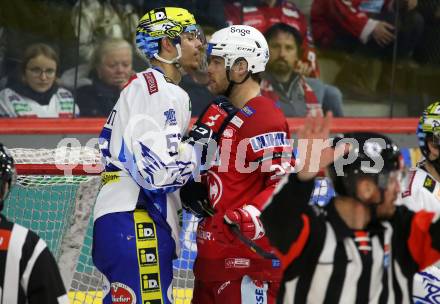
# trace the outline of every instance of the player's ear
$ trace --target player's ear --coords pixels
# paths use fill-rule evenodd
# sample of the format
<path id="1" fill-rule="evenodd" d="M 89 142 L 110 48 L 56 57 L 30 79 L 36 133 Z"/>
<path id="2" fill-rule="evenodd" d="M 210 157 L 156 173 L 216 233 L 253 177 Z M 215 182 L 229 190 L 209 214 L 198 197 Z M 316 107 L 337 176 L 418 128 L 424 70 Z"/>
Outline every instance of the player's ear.
<path id="1" fill-rule="evenodd" d="M 236 62 L 232 65 L 231 70 L 239 77 L 237 78 L 241 78 L 247 75 L 248 71 L 248 64 L 246 60 L 242 59 L 239 59 L 235 61 Z"/>
<path id="2" fill-rule="evenodd" d="M 164 52 L 163 53 L 167 54 L 171 54 L 173 53 L 175 49 L 175 45 L 173 43 L 169 38 L 165 37 L 161 39 L 160 44 L 160 50 Z"/>

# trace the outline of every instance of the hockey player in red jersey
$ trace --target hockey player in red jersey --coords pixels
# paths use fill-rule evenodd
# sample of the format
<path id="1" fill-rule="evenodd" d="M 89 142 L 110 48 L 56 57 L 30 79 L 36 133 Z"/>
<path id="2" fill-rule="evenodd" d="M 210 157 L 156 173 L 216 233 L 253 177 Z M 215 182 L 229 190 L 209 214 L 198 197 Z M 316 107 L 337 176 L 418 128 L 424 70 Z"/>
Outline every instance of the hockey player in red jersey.
<path id="1" fill-rule="evenodd" d="M 199 224 L 197 234 L 197 246 L 198 254 L 194 267 L 195 281 L 193 303 L 275 303 L 276 296 L 282 272 L 279 260 L 269 255 L 271 250 L 259 217 L 262 205 L 271 195 L 279 179 L 292 165 L 292 149 L 290 143 L 288 125 L 284 115 L 273 100 L 260 96 L 260 73 L 264 71 L 269 56 L 268 45 L 263 35 L 257 29 L 244 25 L 234 25 L 215 32 L 208 46 L 209 62 L 208 70 L 209 80 L 208 87 L 213 94 L 227 96 L 233 105 L 240 109 L 224 130 L 219 140 L 216 159 L 212 161 L 201 183 L 193 182 L 181 189 L 182 202 L 186 208 L 204 217 Z M 268 256 L 264 257 L 252 250 L 246 240 L 252 245 L 256 245 Z M 235 234 L 230 226 L 240 231 Z"/>

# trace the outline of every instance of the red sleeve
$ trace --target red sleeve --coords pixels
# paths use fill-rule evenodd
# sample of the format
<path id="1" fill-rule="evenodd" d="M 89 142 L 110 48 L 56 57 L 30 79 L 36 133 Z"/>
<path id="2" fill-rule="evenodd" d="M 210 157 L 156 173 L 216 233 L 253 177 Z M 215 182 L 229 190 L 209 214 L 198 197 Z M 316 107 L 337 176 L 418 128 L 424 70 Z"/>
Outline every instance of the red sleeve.
<path id="1" fill-rule="evenodd" d="M 334 0 L 330 0 L 329 10 L 329 14 L 338 24 L 342 29 L 356 37 L 360 38 L 362 32 L 368 21 L 368 16 L 364 13 L 359 11 L 358 6 L 360 1 Z"/>
<path id="2" fill-rule="evenodd" d="M 250 108 L 254 107 L 254 116 L 246 122 L 246 126 L 243 128 L 241 136 L 249 139 L 246 154 L 246 161 L 259 163 L 257 171 L 263 180 L 265 187 L 256 196 L 251 199 L 249 203 L 261 210 L 272 194 L 278 181 L 288 172 L 290 172 L 294 164 L 293 155 L 293 150 L 288 125 L 285 116 L 272 100 L 262 97 L 257 97 L 255 102 L 248 104 Z"/>
<path id="3" fill-rule="evenodd" d="M 439 231 L 440 224 L 439 215 L 431 212 L 421 211 L 414 214 L 411 222 L 410 233 L 408 240 L 408 248 L 413 258 L 419 266 L 419 270 L 422 270 L 440 260 L 440 253 L 439 248 L 435 249 L 438 245 Z"/>

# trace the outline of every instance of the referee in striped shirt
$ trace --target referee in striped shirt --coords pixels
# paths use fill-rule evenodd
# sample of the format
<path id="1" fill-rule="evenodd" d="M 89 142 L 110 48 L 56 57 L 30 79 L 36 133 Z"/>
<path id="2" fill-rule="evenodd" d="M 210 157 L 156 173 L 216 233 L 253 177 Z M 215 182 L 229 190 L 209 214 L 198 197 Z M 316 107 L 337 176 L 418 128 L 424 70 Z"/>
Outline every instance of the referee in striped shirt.
<path id="1" fill-rule="evenodd" d="M 27 303 L 31 304 L 36 303 L 42 304 L 69 303 L 65 288 L 57 265 L 53 256 L 47 247 L 45 242 L 41 239 L 35 233 L 20 225 L 10 222 L 2 215 L 0 215 L 0 304 L 6 304 Z M 0 143 L 0 208 L 1 210 L 15 179 L 15 168 L 13 159 L 6 148 Z"/>
<path id="2" fill-rule="evenodd" d="M 440 227 L 439 214 L 424 211 L 413 212 L 402 206 L 394 206 L 400 190 L 401 155 L 395 144 L 388 138 L 382 135 L 373 133 L 354 133 L 345 135 L 358 141 L 358 146 L 353 142 L 347 160 L 352 156 L 352 163 L 341 167 L 341 158 L 333 163 L 335 150 L 327 148 L 320 154 L 321 168 L 326 167 L 338 195 L 325 207 L 312 206 L 308 204 L 314 186 L 313 179 L 316 174 L 307 169 L 311 163 L 311 147 L 303 160 L 304 169 L 296 174 L 292 174 L 282 182 L 262 213 L 261 219 L 271 243 L 276 247 L 284 270 L 284 276 L 277 303 L 412 303 L 412 278 L 415 273 L 440 260 Z M 328 139 L 331 115 L 325 117 L 307 118 L 305 124 L 298 132 L 299 139 Z M 343 155 L 347 145 L 337 145 L 336 154 Z M 336 174 L 338 168 L 343 168 L 343 175 Z"/>

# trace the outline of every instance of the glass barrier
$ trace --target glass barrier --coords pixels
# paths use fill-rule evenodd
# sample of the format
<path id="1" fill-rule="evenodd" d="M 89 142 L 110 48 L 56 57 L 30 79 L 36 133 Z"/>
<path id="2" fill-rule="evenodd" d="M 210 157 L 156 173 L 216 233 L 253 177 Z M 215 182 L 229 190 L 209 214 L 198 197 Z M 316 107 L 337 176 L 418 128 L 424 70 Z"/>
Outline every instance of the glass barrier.
<path id="1" fill-rule="evenodd" d="M 145 1 L 135 0 L 17 0 L 3 3 L 0 13 L 0 115 L 6 117 L 107 117 L 122 89 L 133 74 L 144 70 L 150 65 L 143 54 L 136 49 L 135 36 L 139 19 L 152 8 L 163 6 L 180 6 L 192 12 L 208 38 L 215 31 L 227 25 L 242 24 L 251 25 L 265 34 L 269 47 L 270 57 L 261 81 L 262 94 L 277 100 L 286 116 L 302 116 L 317 107 L 326 111 L 331 110 L 336 116 L 373 117 L 418 117 L 424 108 L 440 96 L 440 87 L 436 82 L 440 73 L 438 66 L 440 62 L 440 0 L 391 0 L 368 1 L 318 0 L 247 0 L 243 1 L 221 0 Z M 198 116 L 212 97 L 207 86 L 206 61 L 202 60 L 201 68 L 183 77 L 181 85 L 189 94 L 192 101 L 192 116 Z"/>

